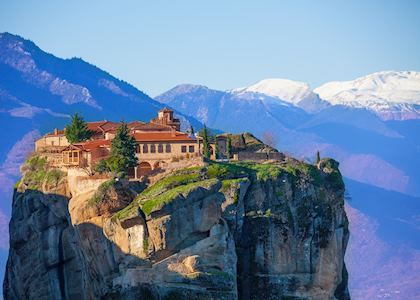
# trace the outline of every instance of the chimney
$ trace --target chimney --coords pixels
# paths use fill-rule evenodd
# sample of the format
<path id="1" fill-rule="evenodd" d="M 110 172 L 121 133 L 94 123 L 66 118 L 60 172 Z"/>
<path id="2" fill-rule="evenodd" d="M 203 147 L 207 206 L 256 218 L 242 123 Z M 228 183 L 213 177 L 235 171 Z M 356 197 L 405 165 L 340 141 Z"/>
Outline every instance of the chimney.
<path id="1" fill-rule="evenodd" d="M 56 127 L 54 130 L 54 135 L 58 135 L 58 129 Z"/>

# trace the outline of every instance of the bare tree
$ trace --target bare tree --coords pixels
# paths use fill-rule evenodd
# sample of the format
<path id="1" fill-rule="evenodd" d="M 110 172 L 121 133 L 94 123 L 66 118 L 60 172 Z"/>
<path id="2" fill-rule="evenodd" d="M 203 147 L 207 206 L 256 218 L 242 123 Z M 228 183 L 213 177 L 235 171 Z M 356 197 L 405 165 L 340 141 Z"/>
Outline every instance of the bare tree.
<path id="1" fill-rule="evenodd" d="M 273 133 L 272 131 L 265 131 L 262 136 L 262 139 L 264 143 L 272 148 L 276 148 L 277 143 L 277 139 Z"/>
<path id="2" fill-rule="evenodd" d="M 269 154 L 271 149 L 272 148 L 276 148 L 277 140 L 273 132 L 269 131 L 265 131 L 263 134 L 262 139 L 265 145 L 269 146 L 269 147 L 265 147 L 265 150 L 266 154 L 268 160 L 269 158 Z M 270 146 L 271 148 L 269 148 Z"/>

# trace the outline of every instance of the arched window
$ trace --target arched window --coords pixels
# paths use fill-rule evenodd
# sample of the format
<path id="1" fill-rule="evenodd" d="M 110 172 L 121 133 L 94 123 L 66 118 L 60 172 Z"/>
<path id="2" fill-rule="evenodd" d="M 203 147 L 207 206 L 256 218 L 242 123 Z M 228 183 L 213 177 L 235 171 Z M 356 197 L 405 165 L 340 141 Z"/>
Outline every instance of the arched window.
<path id="1" fill-rule="evenodd" d="M 158 144 L 158 153 L 163 153 L 163 144 Z"/>
<path id="2" fill-rule="evenodd" d="M 156 145 L 155 144 L 151 144 L 150 147 L 150 152 L 152 153 L 156 153 Z"/>
<path id="3" fill-rule="evenodd" d="M 148 153 L 149 152 L 148 145 L 149 144 L 143 144 L 143 153 Z"/>
<path id="4" fill-rule="evenodd" d="M 167 153 L 171 153 L 171 145 L 170 144 L 166 144 L 165 147 L 165 152 Z"/>
<path id="5" fill-rule="evenodd" d="M 138 176 L 147 175 L 152 169 L 151 165 L 147 162 L 141 162 L 138 166 Z"/>

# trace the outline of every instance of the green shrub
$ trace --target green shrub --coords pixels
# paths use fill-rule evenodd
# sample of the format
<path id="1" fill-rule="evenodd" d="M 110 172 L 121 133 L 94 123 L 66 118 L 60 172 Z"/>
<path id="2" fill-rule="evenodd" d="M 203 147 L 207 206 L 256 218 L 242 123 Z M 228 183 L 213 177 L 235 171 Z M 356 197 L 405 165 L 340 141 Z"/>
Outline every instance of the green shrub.
<path id="1" fill-rule="evenodd" d="M 227 179 L 222 181 L 222 185 L 221 192 L 224 193 L 225 193 L 233 189 L 233 203 L 237 203 L 239 199 L 239 195 L 240 189 L 239 191 L 240 183 L 246 180 L 245 178 L 239 178 L 237 179 Z"/>
<path id="2" fill-rule="evenodd" d="M 188 194 L 190 192 L 194 189 L 199 187 L 203 187 L 208 188 L 213 184 L 218 183 L 216 179 L 203 180 L 205 181 L 195 182 L 191 183 L 174 188 L 156 196 L 148 199 L 140 204 L 141 209 L 146 215 L 150 215 L 150 214 L 155 208 L 164 204 L 168 204 L 179 196 Z"/>
<path id="3" fill-rule="evenodd" d="M 58 185 L 58 184 L 60 180 L 64 175 L 63 172 L 57 169 L 52 169 L 46 173 L 45 179 L 47 183 L 55 186 Z"/>
<path id="4" fill-rule="evenodd" d="M 115 179 L 113 178 L 102 183 L 95 192 L 91 199 L 90 198 L 89 203 L 92 205 L 96 205 L 100 203 L 105 200 L 105 198 L 110 189 L 114 187 L 116 183 Z"/>
<path id="5" fill-rule="evenodd" d="M 34 155 L 29 158 L 25 163 L 27 170 L 22 178 L 19 183 L 22 182 L 26 185 L 28 189 L 37 190 L 41 189 L 43 183 L 46 182 L 47 184 L 57 186 L 60 180 L 64 175 L 64 173 L 58 169 L 48 169 L 47 163 L 47 159 L 45 157 L 41 157 Z M 17 189 L 18 184 L 14 185 Z"/>
<path id="6" fill-rule="evenodd" d="M 46 165 L 46 161 L 47 161 L 45 157 L 42 157 L 34 155 L 27 160 L 26 163 L 29 167 L 29 170 L 31 171 L 42 170 L 40 169 L 44 170 Z"/>
<path id="7" fill-rule="evenodd" d="M 18 188 L 20 185 L 22 179 L 20 179 L 15 183 L 14 188 L 14 189 L 18 189 Z"/>
<path id="8" fill-rule="evenodd" d="M 329 158 L 327 158 L 321 160 L 320 164 L 323 168 L 323 170 L 327 173 L 326 180 L 332 187 L 333 188 L 337 190 L 341 190 L 344 189 L 344 183 L 341 174 L 339 170 L 339 163 L 333 159 Z"/>
<path id="9" fill-rule="evenodd" d="M 106 160 L 105 159 L 101 159 L 103 160 L 100 160 L 98 164 L 95 167 L 95 171 L 99 172 L 100 174 L 108 172 L 110 172 L 110 169 L 108 165 Z"/>
<path id="10" fill-rule="evenodd" d="M 223 178 L 227 175 L 228 171 L 228 169 L 227 167 L 220 164 L 211 164 L 207 169 L 207 177 L 210 178 Z"/>
<path id="11" fill-rule="evenodd" d="M 141 207 L 143 202 L 147 202 L 148 200 L 153 199 L 162 194 L 175 188 L 180 187 L 203 180 L 203 168 L 199 167 L 193 167 L 176 171 L 174 174 L 163 178 L 157 182 L 153 185 L 147 188 L 136 197 L 132 203 L 122 210 L 118 212 L 114 215 L 113 220 L 119 219 L 123 219 L 132 214 L 140 207 Z M 152 203 L 147 204 L 152 206 Z"/>

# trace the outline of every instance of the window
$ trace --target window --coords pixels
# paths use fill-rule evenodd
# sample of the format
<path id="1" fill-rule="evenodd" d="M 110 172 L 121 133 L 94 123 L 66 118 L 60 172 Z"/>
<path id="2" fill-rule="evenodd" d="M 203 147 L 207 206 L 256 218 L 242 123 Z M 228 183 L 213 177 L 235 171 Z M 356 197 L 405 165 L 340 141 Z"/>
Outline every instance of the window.
<path id="1" fill-rule="evenodd" d="M 155 153 L 156 151 L 156 145 L 155 144 L 151 144 L 150 147 L 150 151 L 151 153 Z"/>
<path id="2" fill-rule="evenodd" d="M 160 144 L 158 146 L 158 153 L 163 153 L 163 146 L 164 145 Z"/>
<path id="3" fill-rule="evenodd" d="M 187 146 L 181 146 L 181 151 L 182 153 L 186 153 L 187 151 Z"/>
<path id="4" fill-rule="evenodd" d="M 165 147 L 165 152 L 167 153 L 171 153 L 171 145 L 170 144 L 166 144 Z"/>
<path id="5" fill-rule="evenodd" d="M 190 145 L 189 148 L 189 152 L 192 153 L 193 153 L 195 149 L 193 148 L 195 148 L 194 145 Z"/>
<path id="6" fill-rule="evenodd" d="M 54 146 L 54 141 L 51 141 L 51 145 Z"/>
<path id="7" fill-rule="evenodd" d="M 140 145 L 137 144 L 136 147 L 136 151 L 134 152 L 139 153 L 140 153 Z"/>
<path id="8" fill-rule="evenodd" d="M 148 144 L 143 144 L 143 153 L 148 153 Z"/>
<path id="9" fill-rule="evenodd" d="M 69 151 L 68 154 L 68 162 L 71 163 L 78 163 L 79 160 L 78 159 L 79 155 L 78 151 Z"/>

